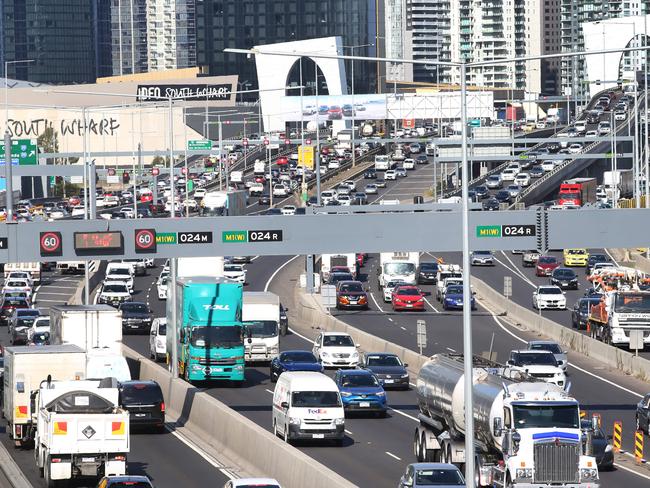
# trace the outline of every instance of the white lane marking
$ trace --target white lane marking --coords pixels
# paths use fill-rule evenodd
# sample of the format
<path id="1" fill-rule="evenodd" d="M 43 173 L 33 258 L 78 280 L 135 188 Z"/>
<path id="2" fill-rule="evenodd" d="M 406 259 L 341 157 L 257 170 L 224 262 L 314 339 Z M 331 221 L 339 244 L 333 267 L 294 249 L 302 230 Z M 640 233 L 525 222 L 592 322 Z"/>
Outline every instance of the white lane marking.
<path id="1" fill-rule="evenodd" d="M 394 322 L 392 318 L 391 317 L 387 317 L 388 321 L 393 322 Z"/>
<path id="2" fill-rule="evenodd" d="M 446 347 L 447 350 L 453 353 L 457 352 L 456 351 L 455 349 L 448 347 Z"/>
<path id="3" fill-rule="evenodd" d="M 614 465 L 617 469 L 621 469 L 633 474 L 634 474 L 640 477 L 650 480 L 650 476 L 643 474 L 617 463 L 614 463 Z"/>
<path id="4" fill-rule="evenodd" d="M 377 300 L 375 298 L 373 293 L 371 291 L 370 295 L 374 303 L 380 312 L 381 311 L 382 313 L 386 313 L 379 304 Z"/>
<path id="5" fill-rule="evenodd" d="M 42 285 L 40 284 L 35 288 L 34 293 L 35 291 L 34 295 L 35 294 L 40 290 Z"/>
<path id="6" fill-rule="evenodd" d="M 63 296 L 70 296 L 70 293 L 60 293 L 54 292 L 45 291 L 41 292 L 42 295 L 46 295 Z"/>
<path id="7" fill-rule="evenodd" d="M 346 429 L 344 429 L 344 432 L 348 434 L 348 435 L 352 435 L 354 434 L 350 431 Z"/>
<path id="8" fill-rule="evenodd" d="M 391 457 L 399 461 L 403 460 L 402 459 L 395 455 L 387 451 L 385 451 L 385 455 L 386 454 Z"/>
<path id="9" fill-rule="evenodd" d="M 407 330 L 405 327 L 401 326 L 400 327 L 401 329 L 405 331 Z"/>
<path id="10" fill-rule="evenodd" d="M 439 310 L 437 310 L 435 306 L 430 302 L 429 301 L 426 297 L 423 297 L 424 301 L 437 313 L 440 313 Z"/>
<path id="11" fill-rule="evenodd" d="M 310 343 L 314 342 L 312 341 L 314 340 L 310 339 L 303 335 L 291 328 L 287 329 L 293 333 L 291 334 L 293 334 L 302 339 Z"/>
<path id="12" fill-rule="evenodd" d="M 251 263 L 252 262 L 258 259 L 260 256 L 258 255 L 259 256 L 255 256 L 250 259 Z"/>
<path id="13" fill-rule="evenodd" d="M 268 389 L 266 389 L 264 390 L 271 394 L 274 394 L 274 392 Z"/>
<path id="14" fill-rule="evenodd" d="M 276 269 L 274 273 L 272 274 L 268 280 L 265 285 L 264 291 L 268 291 L 270 285 L 272 281 L 279 272 L 287 265 L 294 260 L 299 257 L 299 255 L 295 255 Z"/>
<path id="15" fill-rule="evenodd" d="M 37 299 L 36 300 L 37 294 L 36 292 L 35 292 L 32 297 L 32 302 L 35 303 L 36 303 Z"/>
<path id="16" fill-rule="evenodd" d="M 400 410 L 395 409 L 390 407 L 388 407 L 388 410 L 392 411 L 399 414 L 416 422 L 420 422 L 419 421 L 417 418 L 405 413 Z"/>
<path id="17" fill-rule="evenodd" d="M 516 277 L 521 279 L 527 284 L 528 284 L 534 288 L 538 287 L 520 271 L 513 263 L 514 269 L 510 267 L 502 261 L 495 256 L 494 255 L 494 259 L 505 268 L 514 273 Z M 509 259 L 502 250 L 502 253 L 506 259 L 510 260 Z"/>
<path id="18" fill-rule="evenodd" d="M 237 475 L 223 467 L 224 466 L 214 458 L 210 456 L 183 435 L 176 431 L 171 429 L 167 424 L 166 429 L 175 437 L 184 444 L 191 449 L 206 461 L 214 467 L 231 480 L 237 479 Z"/>
<path id="19" fill-rule="evenodd" d="M 638 393 L 634 391 L 617 384 L 611 381 L 601 377 L 573 364 L 569 364 L 569 367 L 577 370 L 581 372 L 619 389 L 639 398 L 643 398 L 644 395 Z M 493 312 L 488 310 L 491 314 L 493 319 L 499 326 L 503 330 L 517 340 L 527 345 L 527 341 L 521 338 L 508 329 L 496 316 Z"/>
<path id="20" fill-rule="evenodd" d="M 509 256 L 503 251 L 501 251 L 502 255 L 507 259 L 509 263 L 511 263 L 515 271 L 519 273 L 524 279 L 525 280 L 529 282 L 532 286 L 537 287 L 512 260 L 510 256 Z"/>
<path id="21" fill-rule="evenodd" d="M 618 267 L 620 267 L 619 263 L 617 262 L 611 254 L 608 249 L 605 249 L 605 251 L 607 254 L 611 259 L 614 264 Z"/>

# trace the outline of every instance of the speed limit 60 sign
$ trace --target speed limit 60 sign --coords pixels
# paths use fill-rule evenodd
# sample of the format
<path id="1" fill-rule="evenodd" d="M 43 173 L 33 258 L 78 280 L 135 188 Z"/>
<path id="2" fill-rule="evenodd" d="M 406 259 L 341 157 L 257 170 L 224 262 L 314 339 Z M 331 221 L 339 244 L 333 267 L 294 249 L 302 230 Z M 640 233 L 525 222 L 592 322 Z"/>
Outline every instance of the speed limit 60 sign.
<path id="1" fill-rule="evenodd" d="M 41 232 L 39 241 L 40 247 L 40 255 L 43 257 L 62 256 L 62 238 L 60 232 L 55 232 L 50 231 L 46 232 Z"/>
<path id="2" fill-rule="evenodd" d="M 153 229 L 134 229 L 135 249 L 135 253 L 155 253 L 157 249 L 156 242 L 156 231 Z"/>

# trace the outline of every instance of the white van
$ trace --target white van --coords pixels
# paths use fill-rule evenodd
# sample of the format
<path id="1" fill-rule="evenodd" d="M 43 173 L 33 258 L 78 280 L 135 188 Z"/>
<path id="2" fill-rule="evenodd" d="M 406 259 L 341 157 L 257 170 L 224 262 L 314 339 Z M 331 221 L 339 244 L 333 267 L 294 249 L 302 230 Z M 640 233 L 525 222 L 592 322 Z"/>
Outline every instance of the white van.
<path id="1" fill-rule="evenodd" d="M 131 381 L 131 376 L 127 361 L 124 357 L 109 350 L 101 349 L 92 349 L 88 351 L 86 361 L 86 375 L 87 379 L 100 379 L 108 377 L 112 377 L 116 378 L 118 382 Z"/>
<path id="2" fill-rule="evenodd" d="M 322 439 L 334 440 L 338 446 L 342 446 L 345 435 L 345 417 L 339 391 L 335 382 L 329 377 L 320 372 L 283 372 L 278 379 L 274 390 L 272 414 L 273 432 L 289 443 L 293 440 Z"/>

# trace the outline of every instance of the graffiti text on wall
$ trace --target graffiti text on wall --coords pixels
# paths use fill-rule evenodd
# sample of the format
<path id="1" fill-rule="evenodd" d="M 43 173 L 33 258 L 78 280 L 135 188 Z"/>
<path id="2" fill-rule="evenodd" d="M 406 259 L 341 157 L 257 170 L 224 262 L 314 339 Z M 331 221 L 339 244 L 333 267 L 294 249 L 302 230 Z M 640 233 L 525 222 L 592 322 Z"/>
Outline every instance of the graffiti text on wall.
<path id="1" fill-rule="evenodd" d="M 38 137 L 48 128 L 54 129 L 63 136 L 71 135 L 83 136 L 83 120 L 75 118 L 73 119 L 63 119 L 55 121 L 45 118 L 39 118 L 28 120 L 20 120 L 8 119 L 8 125 L 9 131 L 12 137 Z M 120 125 L 117 119 L 111 117 L 109 118 L 89 118 L 87 127 L 88 133 L 92 135 L 109 136 L 115 136 Z"/>

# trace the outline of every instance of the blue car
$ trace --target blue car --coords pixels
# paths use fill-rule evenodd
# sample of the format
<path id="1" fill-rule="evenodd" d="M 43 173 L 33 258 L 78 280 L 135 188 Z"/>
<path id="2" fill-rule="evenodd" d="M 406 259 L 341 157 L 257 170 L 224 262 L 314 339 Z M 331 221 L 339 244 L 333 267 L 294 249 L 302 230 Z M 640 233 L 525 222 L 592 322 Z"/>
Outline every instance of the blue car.
<path id="1" fill-rule="evenodd" d="M 358 370 L 340 370 L 336 372 L 335 380 L 340 392 L 343 405 L 345 411 L 363 411 L 376 413 L 382 416 L 386 415 L 387 407 L 386 394 L 377 377 L 371 372 L 367 370 Z"/>
<path id="2" fill-rule="evenodd" d="M 276 382 L 280 375 L 286 371 L 300 371 L 323 372 L 323 367 L 318 361 L 312 352 L 303 350 L 290 350 L 282 352 L 275 358 L 271 361 L 270 370 L 270 378 L 272 382 Z"/>
<path id="3" fill-rule="evenodd" d="M 463 310 L 463 285 L 449 285 L 444 296 L 443 305 L 444 310 Z M 471 309 L 476 311 L 476 304 L 474 296 L 472 296 L 471 301 Z"/>

